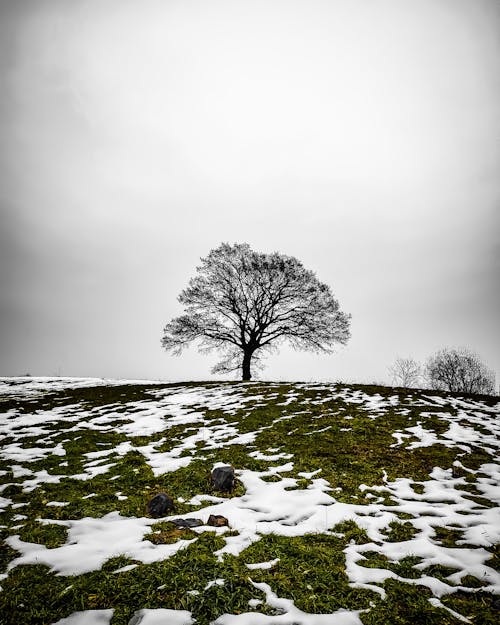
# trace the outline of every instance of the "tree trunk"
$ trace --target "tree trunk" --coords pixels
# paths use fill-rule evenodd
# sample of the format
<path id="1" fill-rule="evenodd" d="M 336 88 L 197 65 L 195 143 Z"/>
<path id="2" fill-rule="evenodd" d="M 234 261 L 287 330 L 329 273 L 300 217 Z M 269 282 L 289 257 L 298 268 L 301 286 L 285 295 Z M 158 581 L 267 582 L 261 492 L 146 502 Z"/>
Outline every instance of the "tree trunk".
<path id="1" fill-rule="evenodd" d="M 252 352 L 246 351 L 244 353 L 242 367 L 242 380 L 245 381 L 250 381 L 251 379 L 251 372 L 250 365 L 252 354 Z"/>

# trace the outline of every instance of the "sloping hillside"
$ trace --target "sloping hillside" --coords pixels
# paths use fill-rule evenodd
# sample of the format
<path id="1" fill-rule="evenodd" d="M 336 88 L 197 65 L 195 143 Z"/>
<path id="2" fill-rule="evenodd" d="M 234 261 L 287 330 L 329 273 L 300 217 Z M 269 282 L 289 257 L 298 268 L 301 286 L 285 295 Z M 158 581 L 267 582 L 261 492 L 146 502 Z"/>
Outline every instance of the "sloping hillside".
<path id="1" fill-rule="evenodd" d="M 76 379 L 4 378 L 0 380 L 1 477 L 0 508 L 3 537 L 0 621 L 9 624 L 123 624 L 312 625 L 352 625 L 497 623 L 500 608 L 499 537 L 500 468 L 498 462 L 500 404 L 493 398 L 452 396 L 433 392 L 362 386 L 258 383 L 196 383 L 168 385 Z M 237 484 L 231 493 L 213 491 L 210 482 L 211 470 L 219 464 L 234 465 Z M 163 491 L 175 500 L 175 509 L 159 519 L 146 515 L 148 500 Z M 171 520 L 199 518 L 201 526 L 179 529 Z M 209 515 L 224 515 L 229 526 L 206 526 Z"/>

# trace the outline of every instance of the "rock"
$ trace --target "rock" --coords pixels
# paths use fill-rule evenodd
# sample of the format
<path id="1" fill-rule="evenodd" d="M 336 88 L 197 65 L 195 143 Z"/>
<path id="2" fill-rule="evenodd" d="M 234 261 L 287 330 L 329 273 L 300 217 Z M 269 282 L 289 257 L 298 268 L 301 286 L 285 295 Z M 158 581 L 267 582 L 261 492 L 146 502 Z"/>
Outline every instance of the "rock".
<path id="1" fill-rule="evenodd" d="M 233 490 L 235 483 L 235 477 L 234 468 L 230 465 L 221 466 L 214 468 L 211 475 L 211 479 L 212 489 L 225 492 L 229 492 Z"/>
<path id="2" fill-rule="evenodd" d="M 217 527 L 227 526 L 229 525 L 228 520 L 227 518 L 221 515 L 210 515 L 206 525 Z"/>
<path id="3" fill-rule="evenodd" d="M 188 518 L 184 519 L 176 519 L 172 520 L 172 523 L 178 527 L 183 528 L 189 528 L 196 527 L 204 525 L 203 521 L 201 519 L 193 518 Z"/>
<path id="4" fill-rule="evenodd" d="M 168 512 L 172 511 L 174 507 L 174 503 L 172 499 L 167 494 L 163 493 L 157 493 L 149 502 L 147 506 L 147 510 L 149 515 L 155 518 L 165 516 Z"/>

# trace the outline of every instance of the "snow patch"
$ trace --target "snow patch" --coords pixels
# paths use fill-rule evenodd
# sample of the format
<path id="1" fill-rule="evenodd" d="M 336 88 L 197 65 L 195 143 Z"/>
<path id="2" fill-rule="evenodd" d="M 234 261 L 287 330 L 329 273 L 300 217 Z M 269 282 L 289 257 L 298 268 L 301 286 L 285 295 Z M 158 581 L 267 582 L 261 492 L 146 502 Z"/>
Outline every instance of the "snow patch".
<path id="1" fill-rule="evenodd" d="M 104 610 L 90 610 L 75 612 L 69 616 L 61 619 L 52 625 L 109 625 L 114 612 L 113 608 Z"/>

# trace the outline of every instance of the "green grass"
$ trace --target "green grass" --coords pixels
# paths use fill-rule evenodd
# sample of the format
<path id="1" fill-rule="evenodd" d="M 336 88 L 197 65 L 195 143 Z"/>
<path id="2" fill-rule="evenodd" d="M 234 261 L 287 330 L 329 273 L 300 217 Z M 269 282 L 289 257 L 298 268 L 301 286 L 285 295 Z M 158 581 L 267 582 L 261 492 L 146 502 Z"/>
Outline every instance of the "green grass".
<path id="1" fill-rule="evenodd" d="M 104 386 L 48 393 L 32 398 L 0 398 L 0 412 L 15 411 L 17 415 L 45 414 L 57 408 L 67 412 L 68 418 L 80 409 L 95 418 L 98 410 L 114 412 L 121 416 L 98 431 L 84 427 L 85 423 L 64 419 L 42 425 L 51 436 L 46 444 L 38 434 L 21 439 L 16 431 L 2 440 L 2 447 L 19 442 L 24 448 L 64 445 L 66 456 L 47 455 L 44 459 L 29 462 L 1 459 L 2 483 L 9 484 L 0 494 L 14 503 L 0 514 L 1 538 L 17 535 L 24 541 L 55 549 L 67 542 L 67 526 L 51 522 L 102 516 L 117 510 L 123 517 L 144 517 L 148 500 L 157 492 L 166 492 L 175 499 L 175 514 L 197 517 L 210 502 L 193 505 L 186 503 L 197 494 L 212 494 L 225 499 L 244 496 L 246 490 L 240 480 L 231 494 L 212 493 L 209 470 L 214 462 L 230 463 L 237 468 L 261 472 L 293 461 L 293 469 L 262 477 L 267 483 L 295 477 L 298 490 L 306 490 L 314 478 L 326 479 L 337 502 L 365 506 L 380 498 L 386 506 L 396 507 L 388 492 L 371 489 L 384 484 L 384 471 L 389 481 L 408 477 L 416 494 L 421 494 L 433 468 L 450 469 L 457 458 L 468 470 L 496 460 L 489 451 L 472 445 L 469 453 L 439 444 L 410 450 L 405 445 L 395 446 L 394 432 L 419 424 L 442 435 L 448 428 L 447 414 L 457 415 L 456 407 L 431 405 L 426 396 L 452 397 L 443 393 L 358 385 L 334 385 L 327 391 L 322 385 L 206 383 Z M 430 605 L 431 591 L 417 582 L 424 574 L 443 581 L 454 571 L 436 565 L 423 571 L 416 567 L 421 559 L 409 555 L 394 563 L 377 551 L 366 552 L 359 566 L 386 569 L 413 583 L 388 578 L 380 587 L 387 593 L 385 599 L 371 589 L 351 587 L 346 571 L 344 550 L 351 544 L 361 545 L 371 542 L 365 531 L 348 518 L 328 531 L 296 536 L 264 535 L 237 556 L 227 555 L 221 560 L 214 553 L 225 545 L 224 538 L 209 531 L 199 534 L 164 521 L 152 524 L 144 539 L 158 546 L 196 537 L 196 541 L 167 560 L 146 564 L 118 554 L 96 571 L 74 576 L 57 575 L 42 564 L 16 565 L 1 582 L 0 623 L 10 624 L 49 625 L 77 610 L 115 608 L 112 625 L 126 625 L 135 611 L 142 608 L 167 608 L 191 611 L 198 625 L 207 625 L 221 615 L 255 611 L 270 615 L 276 613 L 264 602 L 256 608 L 249 607 L 248 600 L 265 597 L 250 581 L 267 583 L 278 596 L 292 599 L 300 610 L 312 613 L 330 613 L 340 609 L 359 610 L 363 625 L 389 625 L 419 623 L 427 625 L 455 625 L 460 622 L 448 612 Z M 156 476 L 141 452 L 133 449 L 120 457 L 113 453 L 102 462 L 115 464 L 107 472 L 84 481 L 70 477 L 83 472 L 90 459 L 85 454 L 111 449 L 127 441 L 139 448 L 164 439 L 157 451 L 168 453 L 200 428 L 198 423 L 179 424 L 152 435 L 126 436 L 119 428 L 128 420 L 134 420 L 135 402 L 153 402 L 159 389 L 182 387 L 229 388 L 251 399 L 232 413 L 200 404 L 189 409 L 202 412 L 206 425 L 231 424 L 242 434 L 256 432 L 254 442 L 210 448 L 210 441 L 201 439 L 194 449 L 183 453 L 192 460 L 186 467 Z M 469 575 L 461 583 L 475 592 L 458 592 L 441 598 L 445 606 L 471 618 L 471 623 L 489 625 L 499 621 L 494 595 L 481 590 L 485 582 Z M 400 512 L 381 532 L 390 544 L 413 540 L 416 534 L 411 515 Z M 342 392 L 398 398 L 398 404 L 384 409 L 377 418 L 361 404 L 345 401 Z M 61 480 L 57 483 L 43 483 L 28 493 L 22 483 L 31 476 L 16 476 L 15 464 L 36 472 L 45 471 Z M 454 469 L 453 477 L 465 477 L 464 491 L 471 501 L 486 508 L 495 505 L 475 487 L 475 476 L 461 469 Z M 461 548 L 462 529 L 436 527 L 433 540 L 442 547 Z M 271 448 L 294 456 L 289 459 L 261 461 L 248 455 L 255 450 L 272 455 Z M 0 572 L 5 570 L 18 553 L 4 543 L 0 549 Z M 250 570 L 244 565 L 276 559 L 280 561 L 270 569 Z M 489 566 L 499 570 L 498 546 L 483 547 L 492 553 Z M 487 409 L 496 403 L 496 398 L 473 397 Z M 210 581 L 223 577 L 225 584 L 204 589 Z M 299 476 L 299 472 L 322 471 L 310 479 Z M 281 405 L 293 390 L 298 396 L 286 406 Z M 132 563 L 137 567 L 121 573 L 113 572 Z M 51 501 L 68 502 L 65 506 L 47 506 Z"/>

